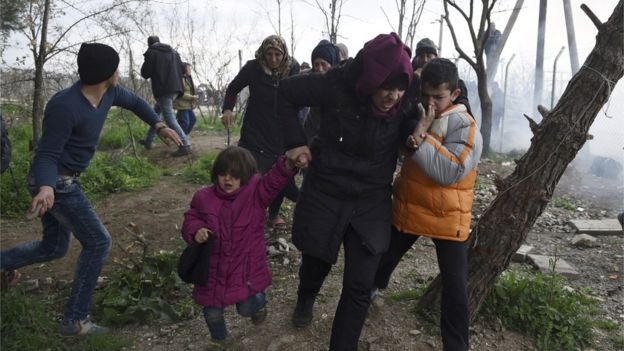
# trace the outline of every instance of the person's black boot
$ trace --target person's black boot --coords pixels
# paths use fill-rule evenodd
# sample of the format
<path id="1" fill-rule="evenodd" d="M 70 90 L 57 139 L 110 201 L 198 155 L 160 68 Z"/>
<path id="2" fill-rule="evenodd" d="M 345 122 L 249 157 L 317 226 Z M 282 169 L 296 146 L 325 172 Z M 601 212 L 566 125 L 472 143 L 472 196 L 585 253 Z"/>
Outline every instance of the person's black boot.
<path id="1" fill-rule="evenodd" d="M 172 154 L 173 157 L 179 157 L 183 156 L 190 155 L 192 151 L 191 150 L 191 146 L 189 145 L 183 145 L 185 146 L 181 146 L 174 152 Z"/>
<path id="2" fill-rule="evenodd" d="M 316 296 L 304 296 L 299 294 L 292 318 L 293 325 L 297 328 L 304 328 L 310 325 L 312 321 L 313 317 L 313 308 Z"/>

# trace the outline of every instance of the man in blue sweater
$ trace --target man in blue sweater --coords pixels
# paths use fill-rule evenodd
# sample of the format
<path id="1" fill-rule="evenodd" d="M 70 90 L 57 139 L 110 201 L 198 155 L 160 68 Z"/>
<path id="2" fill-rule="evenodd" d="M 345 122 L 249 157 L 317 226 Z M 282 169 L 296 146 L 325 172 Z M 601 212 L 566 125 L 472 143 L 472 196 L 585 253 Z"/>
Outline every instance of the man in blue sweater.
<path id="1" fill-rule="evenodd" d="M 88 315 L 96 282 L 111 245 L 110 235 L 100 220 L 81 189 L 78 179 L 80 173 L 86 170 L 93 156 L 108 112 L 113 105 L 130 110 L 155 129 L 160 137 L 181 146 L 179 136 L 159 120 L 158 116 L 147 102 L 118 85 L 119 75 L 118 69 L 119 57 L 114 49 L 106 45 L 96 43 L 90 44 L 84 43 L 80 48 L 77 61 L 80 80 L 70 87 L 55 94 L 47 104 L 43 122 L 43 132 L 29 176 L 28 185 L 33 198 L 30 208 L 31 215 L 40 215 L 43 226 L 42 240 L 25 243 L 0 253 L 0 267 L 7 276 L 8 283 L 14 283 L 19 277 L 16 268 L 60 258 L 67 253 L 71 232 L 83 247 L 78 259 L 70 296 L 65 309 L 60 331 L 63 336 L 106 333 L 108 329 L 97 325 L 89 320 Z"/>

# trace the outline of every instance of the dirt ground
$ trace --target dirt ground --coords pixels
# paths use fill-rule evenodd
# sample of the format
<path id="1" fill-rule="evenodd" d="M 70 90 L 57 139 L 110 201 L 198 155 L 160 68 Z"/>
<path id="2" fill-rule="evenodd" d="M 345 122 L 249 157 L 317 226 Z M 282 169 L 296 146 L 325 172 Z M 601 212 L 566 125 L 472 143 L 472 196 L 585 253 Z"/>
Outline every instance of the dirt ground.
<path id="1" fill-rule="evenodd" d="M 603 317 L 624 324 L 623 285 L 624 239 L 622 235 L 597 237 L 599 247 L 578 250 L 568 243 L 574 234 L 566 222 L 573 218 L 596 218 L 613 217 L 623 210 L 623 186 L 596 179 L 596 188 L 585 188 L 579 193 L 574 173 L 566 172 L 556 195 L 570 195 L 582 205 L 583 211 L 566 211 L 550 206 L 529 235 L 527 243 L 534 246 L 537 253 L 561 255 L 580 271 L 579 278 L 568 282 L 572 288 L 590 287 L 602 301 Z M 191 139 L 194 149 L 194 156 L 174 159 L 167 154 L 175 150 L 159 145 L 142 153 L 173 170 L 154 187 L 136 192 L 111 195 L 94 206 L 113 238 L 112 253 L 102 275 L 106 276 L 113 267 L 112 263 L 123 255 L 122 249 L 133 240 L 127 230 L 130 223 L 137 225 L 143 232 L 152 250 L 177 248 L 182 244 L 179 232 L 183 212 L 187 209 L 192 195 L 199 187 L 182 181 L 179 172 L 196 157 L 209 150 L 225 147 L 225 136 L 198 132 Z M 290 325 L 290 316 L 296 300 L 297 272 L 300 260 L 298 252 L 291 250 L 270 256 L 270 264 L 273 274 L 273 284 L 267 292 L 269 301 L 269 316 L 263 325 L 255 326 L 236 314 L 234 308 L 227 308 L 226 316 L 230 332 L 237 341 L 237 348 L 241 350 L 326 350 L 334 312 L 340 295 L 342 260 L 332 270 L 317 301 L 313 323 L 307 329 L 297 330 Z M 414 301 L 394 302 L 387 297 L 392 293 L 408 289 L 437 275 L 437 266 L 433 244 L 428 240 L 419 240 L 395 272 L 390 287 L 384 291 L 371 310 L 362 334 L 362 348 L 368 350 L 441 350 L 441 340 L 437 329 L 413 313 Z M 173 350 L 203 350 L 210 335 L 201 315 L 193 319 L 179 323 L 127 327 L 116 331 L 135 340 L 132 350 L 148 351 Z M 503 328 L 499 321 L 478 322 L 471 327 L 471 350 L 535 350 L 533 339 Z M 72 240 L 70 252 L 61 260 L 22 268 L 23 280 L 35 279 L 52 281 L 71 280 L 80 244 Z M 39 239 L 41 226 L 38 221 L 0 219 L 2 250 L 21 242 Z M 513 169 L 513 165 L 503 166 L 485 161 L 479 171 L 490 180 L 496 174 L 505 175 Z M 494 196 L 489 184 L 477 195 L 475 213 L 480 213 Z M 599 350 L 615 350 L 614 346 L 599 333 L 598 342 L 590 349 Z M 268 233 L 269 241 L 274 242 L 278 236 L 290 241 L 288 232 Z"/>

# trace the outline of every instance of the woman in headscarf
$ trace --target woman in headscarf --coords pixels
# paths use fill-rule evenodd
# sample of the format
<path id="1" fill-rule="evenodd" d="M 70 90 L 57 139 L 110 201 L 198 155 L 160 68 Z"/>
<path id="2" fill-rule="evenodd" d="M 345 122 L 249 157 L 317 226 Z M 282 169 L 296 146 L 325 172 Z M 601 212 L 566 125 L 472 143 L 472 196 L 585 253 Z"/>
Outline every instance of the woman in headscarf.
<path id="1" fill-rule="evenodd" d="M 365 44 L 354 59 L 350 59 L 324 74 L 300 75 L 284 80 L 278 90 L 278 114 L 282 119 L 287 156 L 302 167 L 311 159 L 295 210 L 293 226 L 293 242 L 302 253 L 302 261 L 299 272 L 298 297 L 292 320 L 295 326 L 301 328 L 308 326 L 312 322 L 315 298 L 332 266 L 337 260 L 340 247 L 344 246 L 344 268 L 342 292 L 334 318 L 330 342 L 330 350 L 356 350 L 370 301 L 370 293 L 381 254 L 387 250 L 390 238 L 391 202 L 391 186 L 399 149 L 415 126 L 418 112 L 401 107 L 402 96 L 412 80 L 413 73 L 410 62 L 411 50 L 404 45 L 395 33 L 378 36 Z M 319 133 L 308 149 L 304 132 L 297 119 L 297 109 L 301 106 L 319 107 L 321 113 Z"/>
<path id="2" fill-rule="evenodd" d="M 248 61 L 227 87 L 222 109 L 222 122 L 228 128 L 234 119 L 233 109 L 236 103 L 238 93 L 247 86 L 249 87 L 249 96 L 246 110 L 244 115 L 239 146 L 246 148 L 251 152 L 256 160 L 261 173 L 266 173 L 276 161 L 278 156 L 285 152 L 280 124 L 276 113 L 277 89 L 283 79 L 299 72 L 299 64 L 289 55 L 287 45 L 282 37 L 275 35 L 271 35 L 263 40 L 261 45 L 255 54 L 255 59 Z M 273 227 L 285 227 L 285 222 L 279 215 L 279 210 L 284 197 L 296 202 L 298 195 L 298 189 L 293 178 L 288 185 L 269 207 L 269 221 Z"/>

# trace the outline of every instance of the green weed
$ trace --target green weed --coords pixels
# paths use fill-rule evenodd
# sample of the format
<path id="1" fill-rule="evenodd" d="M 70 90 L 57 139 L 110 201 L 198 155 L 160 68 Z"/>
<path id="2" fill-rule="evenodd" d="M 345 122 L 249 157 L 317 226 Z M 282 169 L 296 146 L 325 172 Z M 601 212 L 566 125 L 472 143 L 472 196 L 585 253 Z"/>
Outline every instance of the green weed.
<path id="1" fill-rule="evenodd" d="M 500 317 L 504 324 L 513 329 L 535 336 L 537 345 L 540 350 L 575 350 L 591 344 L 593 336 L 592 328 L 595 323 L 592 316 L 596 314 L 598 309 L 598 302 L 582 291 L 569 291 L 564 288 L 565 279 L 561 276 L 523 271 L 506 271 L 501 275 L 496 283 L 493 291 L 486 302 L 485 310 L 492 314 Z"/>
<path id="2" fill-rule="evenodd" d="M 183 178 L 187 181 L 191 183 L 204 185 L 212 183 L 211 176 L 211 171 L 215 160 L 217 155 L 217 151 L 212 150 L 207 153 L 203 155 L 195 162 L 190 166 L 183 170 Z"/>
<path id="3" fill-rule="evenodd" d="M 552 199 L 552 203 L 554 207 L 560 208 L 571 211 L 575 211 L 577 207 L 573 200 L 567 197 L 563 196 L 564 197 L 556 197 Z"/>
<path id="4" fill-rule="evenodd" d="M 156 320 L 175 322 L 191 316 L 195 312 L 194 304 L 191 300 L 191 286 L 181 281 L 177 274 L 178 253 L 162 251 L 154 255 L 146 255 L 140 263 L 136 261 L 114 272 L 109 282 L 102 291 L 97 292 L 94 298 L 94 312 L 103 322 L 115 325 L 123 325 L 133 323 L 145 323 Z"/>

